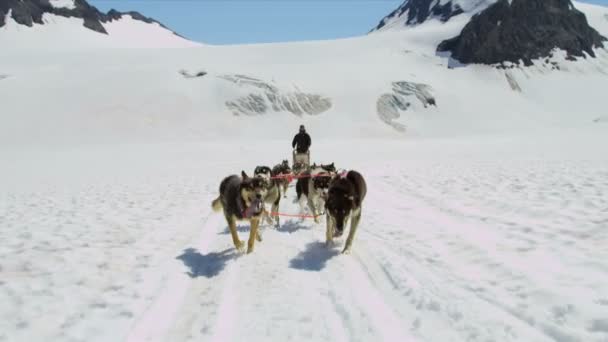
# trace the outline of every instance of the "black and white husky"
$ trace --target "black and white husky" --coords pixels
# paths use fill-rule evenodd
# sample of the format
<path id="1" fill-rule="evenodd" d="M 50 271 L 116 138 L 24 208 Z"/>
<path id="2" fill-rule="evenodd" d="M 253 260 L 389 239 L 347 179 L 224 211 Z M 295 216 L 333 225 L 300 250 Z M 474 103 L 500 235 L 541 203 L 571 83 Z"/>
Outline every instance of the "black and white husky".
<path id="1" fill-rule="evenodd" d="M 318 215 L 319 217 L 321 215 L 321 211 L 325 204 L 325 200 L 331 179 L 332 176 L 335 175 L 335 169 L 332 162 L 331 167 L 322 165 L 311 170 L 303 172 L 300 175 L 304 178 L 299 178 L 296 184 L 297 201 L 299 202 L 302 213 L 304 210 L 304 196 L 306 199 L 309 210 L 314 217 L 315 223 L 319 223 Z"/>
<path id="2" fill-rule="evenodd" d="M 265 210 L 263 216 L 270 225 L 274 224 L 271 216 L 279 211 L 279 206 L 281 198 L 281 179 L 275 178 L 275 173 L 267 166 L 257 166 L 254 171 L 254 178 L 262 179 L 266 188 L 266 192 L 263 198 L 263 202 L 271 205 L 271 209 L 270 213 Z M 275 214 L 275 218 L 274 222 L 277 228 L 280 224 L 279 216 Z"/>
<path id="3" fill-rule="evenodd" d="M 342 236 L 346 223 L 350 218 L 350 230 L 342 253 L 347 254 L 350 252 L 352 243 L 361 218 L 363 201 L 366 195 L 367 189 L 366 183 L 362 175 L 356 171 L 349 171 L 348 173 L 336 176 L 331 180 L 325 205 L 327 226 L 326 231 L 326 245 L 331 246 L 333 242 L 333 238 Z"/>

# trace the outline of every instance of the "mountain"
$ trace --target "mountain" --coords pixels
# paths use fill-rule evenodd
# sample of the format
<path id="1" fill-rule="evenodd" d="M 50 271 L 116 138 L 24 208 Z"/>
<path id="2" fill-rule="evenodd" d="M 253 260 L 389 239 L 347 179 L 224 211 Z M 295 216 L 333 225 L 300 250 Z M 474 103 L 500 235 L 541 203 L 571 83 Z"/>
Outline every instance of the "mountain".
<path id="1" fill-rule="evenodd" d="M 198 45 L 178 35 L 156 20 L 147 17 L 137 12 L 120 12 L 113 9 L 106 13 L 100 11 L 85 0 L 0 0 L 0 42 L 12 47 L 36 47 L 91 46 L 96 47 L 109 45 L 134 47 L 143 46 L 165 47 L 170 46 L 193 46 Z M 108 35 L 112 38 L 101 38 Z"/>
<path id="2" fill-rule="evenodd" d="M 581 12 L 578 8 L 587 5 L 569 0 L 406 0 L 403 4 L 384 18 L 371 32 L 402 30 L 406 28 L 412 29 L 427 24 L 436 23 L 435 29 L 427 39 L 437 45 L 436 52 L 443 56 L 449 54 L 453 61 L 460 63 L 478 63 L 482 64 L 517 63 L 521 61 L 526 65 L 531 65 L 532 60 L 551 57 L 555 49 L 560 49 L 565 51 L 569 59 L 586 56 L 595 57 L 595 49 L 603 47 L 606 39 L 587 22 L 587 15 L 594 15 L 598 10 Z M 603 27 L 605 17 L 593 23 Z M 452 36 L 447 35 L 453 31 Z M 449 27 L 443 27 L 448 23 Z"/>
<path id="3" fill-rule="evenodd" d="M 589 56 L 595 57 L 594 49 L 603 47 L 606 39 L 588 24 L 585 14 L 578 10 L 570 0 L 500 0 L 472 18 L 459 35 L 453 38 L 443 41 L 438 47 L 438 52 L 451 52 L 451 57 L 463 63 L 472 63 L 493 64 L 507 62 L 517 63 L 521 61 L 526 65 L 532 65 L 532 60 L 551 56 L 553 49 L 566 50 L 568 58 Z"/>
<path id="4" fill-rule="evenodd" d="M 446 22 L 451 18 L 463 14 L 473 14 L 486 8 L 497 0 L 479 0 L 475 1 L 467 0 L 406 0 L 403 4 L 381 20 L 380 23 L 371 31 L 377 31 L 389 28 L 395 28 L 418 25 L 431 20 L 437 20 L 441 22 Z"/>

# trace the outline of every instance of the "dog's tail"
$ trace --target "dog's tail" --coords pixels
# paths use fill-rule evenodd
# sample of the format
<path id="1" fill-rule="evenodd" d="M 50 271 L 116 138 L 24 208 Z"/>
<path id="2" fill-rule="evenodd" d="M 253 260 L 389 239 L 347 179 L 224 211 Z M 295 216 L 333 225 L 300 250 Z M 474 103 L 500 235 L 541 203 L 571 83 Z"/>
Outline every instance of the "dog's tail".
<path id="1" fill-rule="evenodd" d="M 221 210 L 222 210 L 223 206 L 220 197 L 218 197 L 212 201 L 212 207 L 213 211 L 218 212 Z"/>

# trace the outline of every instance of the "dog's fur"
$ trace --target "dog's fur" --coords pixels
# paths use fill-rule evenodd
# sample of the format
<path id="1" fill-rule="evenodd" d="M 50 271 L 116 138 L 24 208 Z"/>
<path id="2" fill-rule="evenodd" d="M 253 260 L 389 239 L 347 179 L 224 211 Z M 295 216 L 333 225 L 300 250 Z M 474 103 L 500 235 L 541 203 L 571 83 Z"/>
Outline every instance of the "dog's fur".
<path id="1" fill-rule="evenodd" d="M 279 210 L 279 206 L 281 198 L 280 184 L 279 179 L 271 178 L 275 176 L 271 169 L 267 166 L 257 166 L 254 171 L 254 178 L 262 179 L 264 184 L 266 187 L 266 193 L 263 198 L 264 203 L 271 204 L 271 213 L 277 213 Z M 263 216 L 269 224 L 273 224 L 272 218 L 266 210 L 264 210 Z M 275 216 L 275 224 L 278 228 L 280 224 L 279 216 Z"/>
<path id="2" fill-rule="evenodd" d="M 223 179 L 219 188 L 219 196 L 212 203 L 212 209 L 218 213 L 222 209 L 229 228 L 235 247 L 240 251 L 244 250 L 244 245 L 238 236 L 236 225 L 236 221 L 249 221 L 251 228 L 247 248 L 247 253 L 253 252 L 255 240 L 261 241 L 258 229 L 264 210 L 262 200 L 267 194 L 267 188 L 263 179 L 254 177 L 250 178 L 243 170 L 241 176 L 231 175 Z"/>
<path id="3" fill-rule="evenodd" d="M 272 176 L 288 175 L 292 173 L 292 170 L 289 164 L 288 160 L 283 160 L 281 164 L 278 164 L 274 166 L 272 170 Z M 285 199 L 288 196 L 286 195 L 290 181 L 290 180 L 286 178 L 280 178 L 276 180 L 279 185 L 282 189 L 282 194 Z"/>
<path id="4" fill-rule="evenodd" d="M 343 233 L 346 222 L 350 219 L 351 224 L 349 233 L 342 253 L 346 254 L 350 252 L 352 243 L 361 218 L 362 210 L 362 204 L 367 192 L 367 188 L 366 183 L 363 177 L 359 172 L 351 170 L 344 176 L 338 175 L 333 178 L 329 186 L 327 199 L 325 205 L 327 225 L 326 234 L 326 242 L 328 246 L 331 246 L 334 237 L 340 237 Z"/>
<path id="5" fill-rule="evenodd" d="M 334 173 L 327 170 L 332 170 L 333 162 L 329 168 L 329 166 L 323 167 L 323 165 L 316 167 L 310 171 L 306 171 L 301 174 L 305 178 L 299 178 L 296 185 L 297 200 L 302 208 L 303 210 L 303 200 L 302 196 L 306 197 L 308 206 L 314 218 L 315 223 L 320 223 L 318 218 L 320 209 L 324 207 L 325 200 L 331 179 Z M 335 173 L 335 167 L 333 169 Z"/>
<path id="6" fill-rule="evenodd" d="M 317 165 L 316 163 L 313 164 L 311 168 L 313 170 L 319 168 L 320 168 L 326 171 L 327 172 L 334 173 L 338 172 L 337 171 L 333 161 L 331 164 L 321 164 Z"/>

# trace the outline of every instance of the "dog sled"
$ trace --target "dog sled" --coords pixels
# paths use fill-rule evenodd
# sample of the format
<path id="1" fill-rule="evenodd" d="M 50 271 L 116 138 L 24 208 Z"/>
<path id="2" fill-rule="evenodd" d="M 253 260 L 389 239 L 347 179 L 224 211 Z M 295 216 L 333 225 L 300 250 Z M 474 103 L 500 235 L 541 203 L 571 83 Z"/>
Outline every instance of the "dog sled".
<path id="1" fill-rule="evenodd" d="M 293 152 L 293 160 L 292 167 L 293 173 L 297 175 L 304 171 L 308 170 L 310 166 L 310 150 L 304 153 L 298 153 L 295 149 Z"/>

